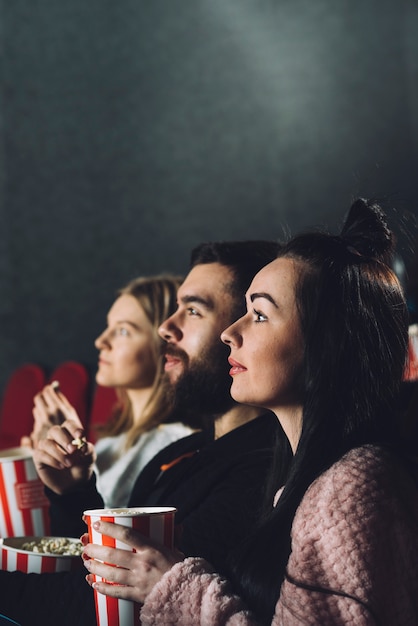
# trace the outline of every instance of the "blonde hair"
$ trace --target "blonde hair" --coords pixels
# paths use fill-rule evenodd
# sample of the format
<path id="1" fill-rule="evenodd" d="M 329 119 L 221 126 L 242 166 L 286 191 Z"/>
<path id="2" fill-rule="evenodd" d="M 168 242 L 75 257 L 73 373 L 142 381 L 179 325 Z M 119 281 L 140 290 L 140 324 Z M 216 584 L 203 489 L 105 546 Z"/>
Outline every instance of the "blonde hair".
<path id="1" fill-rule="evenodd" d="M 164 369 L 161 348 L 164 343 L 158 333 L 158 328 L 176 309 L 177 291 L 183 279 L 179 276 L 169 275 L 160 275 L 151 277 L 140 277 L 132 280 L 124 287 L 118 291 L 118 296 L 129 295 L 134 297 L 145 313 L 152 327 L 153 341 L 156 369 L 150 397 L 143 410 L 140 423 L 135 424 L 131 402 L 126 391 L 122 388 L 117 389 L 118 401 L 115 406 L 110 420 L 98 429 L 99 436 L 115 436 L 127 432 L 125 447 L 129 448 L 137 441 L 142 434 L 151 430 L 160 424 L 169 421 L 173 408 L 172 393 L 167 393 L 166 384 L 163 378 Z"/>

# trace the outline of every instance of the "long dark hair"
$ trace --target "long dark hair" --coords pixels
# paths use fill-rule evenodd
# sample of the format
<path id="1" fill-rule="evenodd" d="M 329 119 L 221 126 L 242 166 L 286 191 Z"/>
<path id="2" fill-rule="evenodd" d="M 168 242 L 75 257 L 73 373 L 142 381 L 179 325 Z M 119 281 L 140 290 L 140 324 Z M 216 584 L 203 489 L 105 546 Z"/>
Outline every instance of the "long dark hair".
<path id="1" fill-rule="evenodd" d="M 296 510 L 309 485 L 348 450 L 366 443 L 393 444 L 396 437 L 396 402 L 406 362 L 408 317 L 402 289 L 389 264 L 396 244 L 380 206 L 360 199 L 353 203 L 339 237 L 318 231 L 300 235 L 283 245 L 278 257 L 293 258 L 299 271 L 296 298 L 304 341 L 303 404 L 302 430 L 298 446 L 290 466 L 275 476 L 275 489 L 284 485 L 281 498 L 254 535 L 233 559 L 229 574 L 237 591 L 265 623 L 271 623 L 285 573 L 291 545 L 290 532 Z"/>

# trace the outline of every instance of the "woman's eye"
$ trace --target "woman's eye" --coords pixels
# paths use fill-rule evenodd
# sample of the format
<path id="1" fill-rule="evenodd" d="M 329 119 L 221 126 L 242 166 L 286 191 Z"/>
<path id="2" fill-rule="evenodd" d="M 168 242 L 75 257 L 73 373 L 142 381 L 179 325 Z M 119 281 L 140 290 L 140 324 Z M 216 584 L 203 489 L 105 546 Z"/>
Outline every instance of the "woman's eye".
<path id="1" fill-rule="evenodd" d="M 261 312 L 254 309 L 253 312 L 255 316 L 255 322 L 262 322 L 267 321 L 267 316 L 265 315 Z"/>
<path id="2" fill-rule="evenodd" d="M 121 336 L 128 336 L 129 334 L 129 332 L 127 328 L 123 327 L 119 327 L 118 330 L 118 335 Z"/>

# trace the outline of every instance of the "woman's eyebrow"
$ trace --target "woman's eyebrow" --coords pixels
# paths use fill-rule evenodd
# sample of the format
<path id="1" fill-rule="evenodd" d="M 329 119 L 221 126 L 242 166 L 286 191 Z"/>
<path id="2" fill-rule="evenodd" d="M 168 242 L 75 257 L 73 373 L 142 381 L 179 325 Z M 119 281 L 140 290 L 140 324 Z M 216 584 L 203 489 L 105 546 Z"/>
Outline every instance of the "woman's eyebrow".
<path id="1" fill-rule="evenodd" d="M 140 326 L 136 323 L 127 319 L 120 319 L 115 322 L 116 325 L 129 325 L 134 328 L 139 330 L 140 328 Z"/>
<path id="2" fill-rule="evenodd" d="M 251 302 L 253 302 L 258 298 L 263 298 L 267 300 L 272 303 L 275 308 L 279 308 L 277 304 L 270 294 L 269 294 L 265 292 L 257 292 L 250 295 L 250 297 Z"/>

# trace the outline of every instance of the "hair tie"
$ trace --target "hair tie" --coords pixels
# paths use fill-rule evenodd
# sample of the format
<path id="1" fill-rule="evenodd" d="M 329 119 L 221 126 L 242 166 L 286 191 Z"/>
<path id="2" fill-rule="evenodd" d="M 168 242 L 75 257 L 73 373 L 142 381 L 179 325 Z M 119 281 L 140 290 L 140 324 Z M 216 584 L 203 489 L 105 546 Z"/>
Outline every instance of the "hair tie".
<path id="1" fill-rule="evenodd" d="M 359 256 L 359 257 L 363 256 L 357 249 L 350 244 L 351 245 L 347 245 L 346 243 L 346 247 L 347 251 L 354 255 Z"/>
<path id="2" fill-rule="evenodd" d="M 341 254 L 345 257 L 347 253 L 358 257 L 363 257 L 364 255 L 355 247 L 350 243 L 342 236 L 333 236 L 332 238 L 336 244 L 339 252 Z"/>

